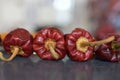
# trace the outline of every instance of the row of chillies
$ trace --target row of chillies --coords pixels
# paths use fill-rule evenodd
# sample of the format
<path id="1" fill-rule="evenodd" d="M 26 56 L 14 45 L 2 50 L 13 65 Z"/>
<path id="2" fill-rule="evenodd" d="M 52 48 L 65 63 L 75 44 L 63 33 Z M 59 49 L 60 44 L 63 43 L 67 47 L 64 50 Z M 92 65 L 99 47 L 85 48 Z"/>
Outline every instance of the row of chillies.
<path id="1" fill-rule="evenodd" d="M 0 59 L 4 61 L 10 61 L 15 58 L 16 55 L 20 55 L 26 57 L 30 56 L 33 52 L 37 52 L 36 53 L 41 59 L 48 60 L 59 60 L 64 58 L 67 53 L 68 55 L 71 60 L 78 61 L 85 61 L 91 59 L 93 56 L 95 52 L 96 54 L 100 59 L 115 62 L 119 62 L 120 60 L 120 35 L 115 34 L 107 35 L 105 39 L 99 41 L 95 41 L 95 40 L 88 31 L 84 30 L 85 29 L 78 28 L 74 29 L 71 33 L 64 35 L 59 29 L 51 27 L 47 27 L 42 29 L 36 34 L 34 38 L 33 37 L 28 31 L 22 28 L 18 28 L 12 31 L 6 35 L 2 43 L 5 50 L 7 52 L 13 54 L 8 58 L 6 58 L 4 57 L 2 51 L 0 54 Z M 97 48 L 96 50 L 96 46 L 98 46 Z"/>

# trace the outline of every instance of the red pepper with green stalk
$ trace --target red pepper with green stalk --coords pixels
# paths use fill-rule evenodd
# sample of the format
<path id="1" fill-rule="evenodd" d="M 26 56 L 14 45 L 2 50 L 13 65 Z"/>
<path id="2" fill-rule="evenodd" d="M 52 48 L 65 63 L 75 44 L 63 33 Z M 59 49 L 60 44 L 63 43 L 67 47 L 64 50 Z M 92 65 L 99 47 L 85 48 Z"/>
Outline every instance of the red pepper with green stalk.
<path id="1" fill-rule="evenodd" d="M 110 36 L 110 37 L 100 41 L 95 41 L 94 39 L 89 32 L 85 30 L 80 28 L 75 28 L 77 29 L 74 29 L 71 33 L 66 35 L 66 42 L 67 48 L 69 52 L 68 55 L 70 58 L 71 59 L 75 61 L 84 61 L 88 60 L 92 58 L 94 53 L 94 49 L 96 45 L 100 45 L 101 44 L 110 42 L 114 40 L 116 38 L 114 36 Z"/>
<path id="2" fill-rule="evenodd" d="M 120 62 L 120 35 L 116 34 L 110 34 L 105 37 L 113 36 L 116 38 L 111 42 L 104 44 L 100 45 L 96 51 L 96 54 L 99 59 L 112 62 Z"/>
<path id="3" fill-rule="evenodd" d="M 33 48 L 34 50 L 41 59 L 50 60 L 59 60 L 65 57 L 66 53 L 66 49 L 65 44 L 64 34 L 58 29 L 56 28 L 51 27 L 47 28 L 44 28 L 39 31 L 35 37 L 35 38 L 33 42 Z"/>
<path id="4" fill-rule="evenodd" d="M 0 52 L 0 59 L 4 61 L 9 61 L 13 60 L 16 56 L 16 55 L 20 55 L 24 57 L 26 57 L 30 56 L 33 52 L 33 38 L 31 34 L 26 30 L 22 28 L 18 28 L 8 33 L 3 41 L 3 46 L 6 52 L 13 54 L 8 58 L 6 58 L 4 57 L 2 52 Z"/>

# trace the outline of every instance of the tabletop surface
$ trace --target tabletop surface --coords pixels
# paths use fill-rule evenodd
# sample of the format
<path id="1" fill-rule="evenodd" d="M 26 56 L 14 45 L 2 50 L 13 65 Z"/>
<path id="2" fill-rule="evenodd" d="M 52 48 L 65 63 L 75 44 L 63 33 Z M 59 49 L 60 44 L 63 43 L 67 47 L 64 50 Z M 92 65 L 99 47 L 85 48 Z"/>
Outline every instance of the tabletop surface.
<path id="1" fill-rule="evenodd" d="M 95 59 L 90 60 L 85 62 L 75 62 L 68 59 L 67 58 L 63 60 L 59 61 L 53 61 L 41 60 L 35 55 L 32 56 L 28 58 L 18 57 L 17 56 L 14 60 L 10 62 L 6 62 L 0 61 L 0 80 L 120 80 L 120 63 L 114 63 L 102 61 Z"/>

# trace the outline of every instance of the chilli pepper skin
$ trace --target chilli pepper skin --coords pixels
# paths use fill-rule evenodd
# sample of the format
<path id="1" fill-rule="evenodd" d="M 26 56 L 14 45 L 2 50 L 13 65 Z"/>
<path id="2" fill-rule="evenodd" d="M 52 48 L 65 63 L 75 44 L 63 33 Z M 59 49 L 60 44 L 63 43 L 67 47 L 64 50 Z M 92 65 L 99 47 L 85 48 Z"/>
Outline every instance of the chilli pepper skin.
<path id="1" fill-rule="evenodd" d="M 106 37 L 111 36 L 115 36 L 115 40 L 109 43 L 100 45 L 96 51 L 96 54 L 99 59 L 112 62 L 120 62 L 120 35 L 116 34 L 111 34 Z"/>
<path id="2" fill-rule="evenodd" d="M 85 30 L 80 28 L 75 28 L 77 29 L 74 29 L 71 33 L 66 35 L 66 43 L 68 51 L 69 51 L 68 56 L 69 56 L 71 60 L 78 61 L 85 61 L 91 59 L 93 57 L 94 51 L 95 46 L 98 45 L 105 43 L 107 43 L 113 40 L 114 40 L 114 36 L 112 36 L 106 39 L 99 41 L 95 41 L 94 39 L 89 32 Z"/>
<path id="3" fill-rule="evenodd" d="M 7 34 L 4 40 L 3 41 L 3 46 L 6 51 L 7 52 L 12 54 L 8 59 L 4 58 L 2 53 L 0 53 L 0 56 L 1 60 L 6 61 L 11 61 L 16 55 L 20 55 L 24 57 L 26 57 L 30 56 L 33 52 L 33 36 L 26 30 L 22 28 L 19 28 L 15 29 Z"/>
<path id="4" fill-rule="evenodd" d="M 85 61 L 91 58 L 92 58 L 94 50 L 94 48 L 90 46 L 89 48 L 88 46 L 88 50 L 85 52 L 83 52 L 77 49 L 76 44 L 77 40 L 81 37 L 83 37 L 88 38 L 86 39 L 90 42 L 94 41 L 94 38 L 90 35 L 91 34 L 83 29 L 77 28 L 74 30 L 73 30 L 71 34 L 67 34 L 66 36 L 66 40 L 67 48 L 69 52 L 68 55 L 70 58 L 71 59 L 75 61 Z"/>
<path id="5" fill-rule="evenodd" d="M 65 42 L 64 36 L 63 34 L 59 29 L 51 27 L 46 27 L 48 28 L 44 28 L 39 31 L 35 37 L 34 41 L 33 42 L 33 48 L 34 50 L 41 59 L 48 60 L 59 60 L 65 57 L 66 53 Z"/>

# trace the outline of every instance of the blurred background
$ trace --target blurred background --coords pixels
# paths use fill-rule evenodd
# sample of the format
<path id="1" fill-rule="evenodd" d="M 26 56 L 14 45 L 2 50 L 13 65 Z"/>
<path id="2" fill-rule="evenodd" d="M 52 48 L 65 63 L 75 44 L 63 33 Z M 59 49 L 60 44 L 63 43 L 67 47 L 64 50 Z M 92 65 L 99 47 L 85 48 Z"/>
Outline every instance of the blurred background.
<path id="1" fill-rule="evenodd" d="M 64 33 L 68 33 L 72 31 L 74 28 L 78 27 L 83 28 L 89 31 L 94 35 L 100 28 L 105 28 L 103 27 L 108 26 L 107 31 L 110 26 L 110 32 L 115 32 L 112 30 L 117 30 L 117 32 L 119 32 L 120 24 L 120 1 L 118 0 L 0 0 L 0 33 L 2 33 L 15 28 L 18 27 L 22 27 L 27 29 L 30 31 L 37 31 L 42 28 L 46 26 L 55 26 L 61 29 Z M 102 29 L 104 30 L 106 29 Z"/>

